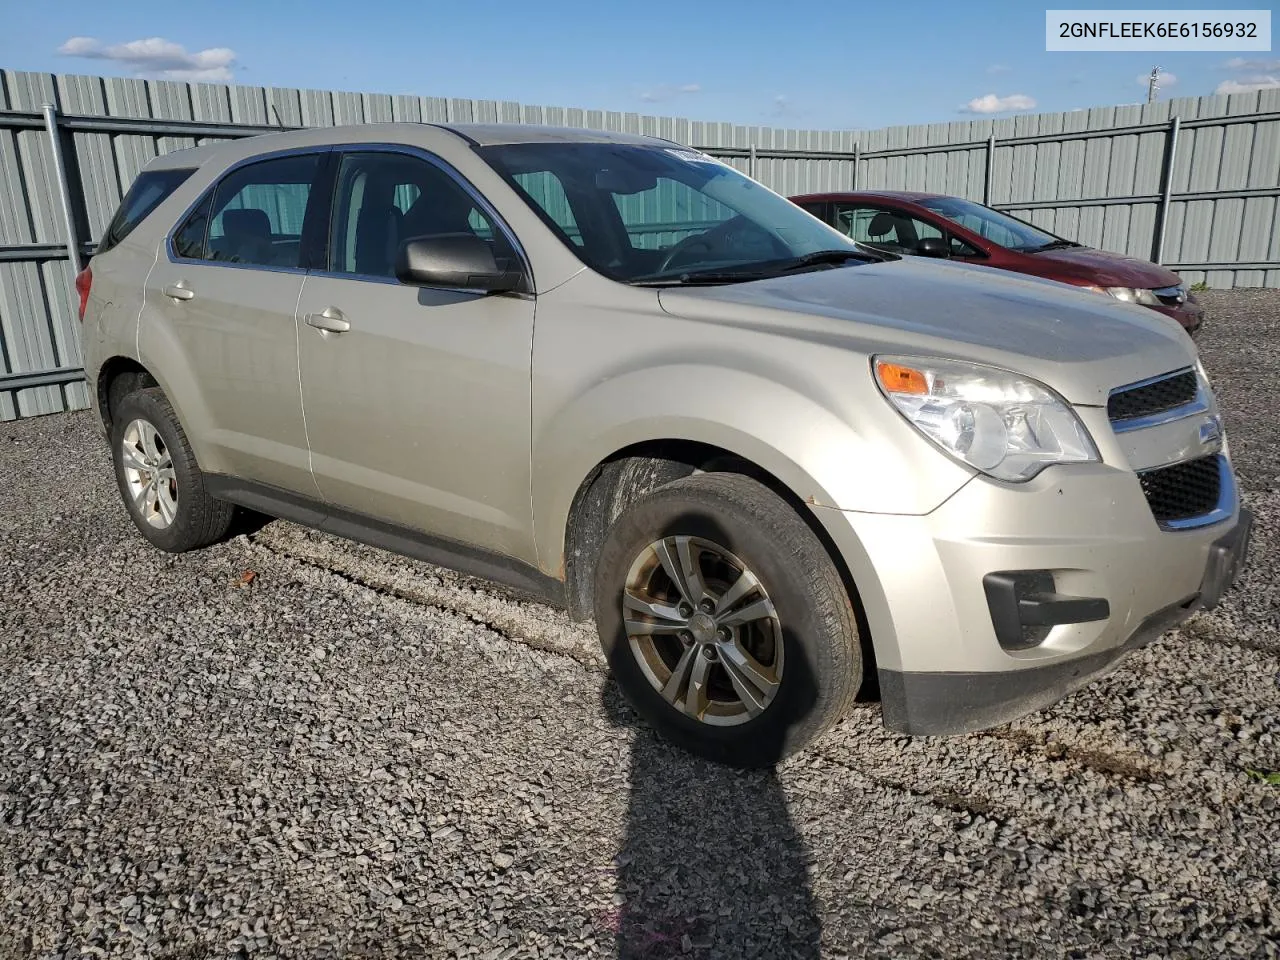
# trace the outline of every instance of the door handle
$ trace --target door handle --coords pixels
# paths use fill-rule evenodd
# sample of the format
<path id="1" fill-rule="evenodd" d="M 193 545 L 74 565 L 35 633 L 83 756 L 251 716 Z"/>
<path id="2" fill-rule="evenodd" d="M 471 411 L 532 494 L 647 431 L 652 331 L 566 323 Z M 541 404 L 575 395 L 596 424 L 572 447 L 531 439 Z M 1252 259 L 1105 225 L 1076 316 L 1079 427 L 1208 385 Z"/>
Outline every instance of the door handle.
<path id="1" fill-rule="evenodd" d="M 333 307 L 328 307 L 319 312 L 307 314 L 304 318 L 304 322 L 325 334 L 347 332 L 350 328 L 350 324 L 344 317 L 341 311 Z"/>
<path id="2" fill-rule="evenodd" d="M 176 301 L 189 301 L 195 297 L 195 293 L 187 284 L 185 280 L 180 280 L 175 283 L 168 285 L 163 288 L 164 295 Z"/>

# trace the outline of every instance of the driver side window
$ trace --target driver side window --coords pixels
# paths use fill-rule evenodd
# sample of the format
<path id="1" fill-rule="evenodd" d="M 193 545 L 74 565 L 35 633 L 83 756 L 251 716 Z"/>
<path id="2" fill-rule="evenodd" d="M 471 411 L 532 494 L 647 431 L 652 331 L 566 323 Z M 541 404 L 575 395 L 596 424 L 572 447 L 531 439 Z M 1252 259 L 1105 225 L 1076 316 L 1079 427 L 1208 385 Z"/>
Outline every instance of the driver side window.
<path id="1" fill-rule="evenodd" d="M 339 168 L 329 248 L 329 272 L 367 277 L 394 278 L 399 247 L 407 240 L 453 234 L 472 234 L 489 242 L 499 263 L 515 258 L 501 231 L 496 231 L 488 216 L 476 207 L 469 193 L 444 170 L 422 158 L 389 152 L 345 153 Z"/>
<path id="2" fill-rule="evenodd" d="M 894 253 L 913 255 L 917 253 L 918 242 L 924 238 L 943 238 L 943 232 L 933 224 L 911 216 L 902 210 L 862 205 L 837 204 L 835 212 L 835 227 L 852 239 L 872 247 Z"/>

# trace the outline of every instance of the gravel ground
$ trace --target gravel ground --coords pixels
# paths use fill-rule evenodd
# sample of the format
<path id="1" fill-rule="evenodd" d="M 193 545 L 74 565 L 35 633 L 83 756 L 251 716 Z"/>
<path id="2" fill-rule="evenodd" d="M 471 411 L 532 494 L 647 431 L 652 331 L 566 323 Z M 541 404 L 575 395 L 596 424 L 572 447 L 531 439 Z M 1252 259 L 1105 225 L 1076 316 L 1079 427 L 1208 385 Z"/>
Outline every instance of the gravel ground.
<path id="1" fill-rule="evenodd" d="M 745 774 L 714 767 L 668 747 L 635 721 L 605 676 L 592 634 L 553 611 L 505 598 L 476 581 L 277 522 L 202 552 L 174 557 L 149 549 L 128 524 L 89 414 L 0 425 L 0 878 L 0 956 L 279 957 L 1160 957 L 1280 956 L 1280 791 L 1246 772 L 1280 769 L 1279 427 L 1269 392 L 1280 375 L 1280 292 L 1210 293 L 1202 352 L 1224 402 L 1232 449 L 1258 522 L 1250 571 L 1222 606 L 1130 658 L 1120 670 L 1045 712 L 983 735 L 917 741 L 886 734 L 876 705 L 861 706 L 814 750 L 771 771 Z"/>

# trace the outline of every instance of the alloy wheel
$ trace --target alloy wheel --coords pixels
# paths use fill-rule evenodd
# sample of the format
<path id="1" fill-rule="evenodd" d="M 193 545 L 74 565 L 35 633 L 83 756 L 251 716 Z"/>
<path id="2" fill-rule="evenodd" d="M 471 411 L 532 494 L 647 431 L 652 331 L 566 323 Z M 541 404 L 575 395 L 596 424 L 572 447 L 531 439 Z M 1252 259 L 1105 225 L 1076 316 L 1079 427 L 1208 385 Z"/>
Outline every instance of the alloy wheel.
<path id="1" fill-rule="evenodd" d="M 784 648 L 780 621 L 771 599 L 755 574 L 734 553 L 706 539 L 689 536 L 671 536 L 652 542 L 641 551 L 630 567 L 622 597 L 624 627 L 631 651 L 649 682 L 673 708 L 694 719 L 713 726 L 730 726 L 751 721 L 769 707 L 780 688 L 784 663 Z"/>
<path id="2" fill-rule="evenodd" d="M 169 527 L 175 519 L 178 505 L 178 487 L 171 454 L 154 425 L 143 419 L 136 419 L 129 423 L 122 435 L 121 447 L 123 470 L 128 494 L 141 517 L 152 527 L 163 530 Z"/>

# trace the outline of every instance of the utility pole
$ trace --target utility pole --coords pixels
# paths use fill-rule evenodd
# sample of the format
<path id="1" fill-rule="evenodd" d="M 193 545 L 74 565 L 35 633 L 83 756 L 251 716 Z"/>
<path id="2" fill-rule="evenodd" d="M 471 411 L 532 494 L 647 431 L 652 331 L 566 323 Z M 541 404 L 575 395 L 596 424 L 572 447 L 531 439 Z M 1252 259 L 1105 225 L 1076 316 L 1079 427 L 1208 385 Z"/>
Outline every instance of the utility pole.
<path id="1" fill-rule="evenodd" d="M 1159 66 L 1154 66 L 1151 71 L 1148 83 L 1148 94 L 1147 101 L 1149 104 L 1155 102 L 1159 89 L 1159 78 L 1162 68 Z"/>

